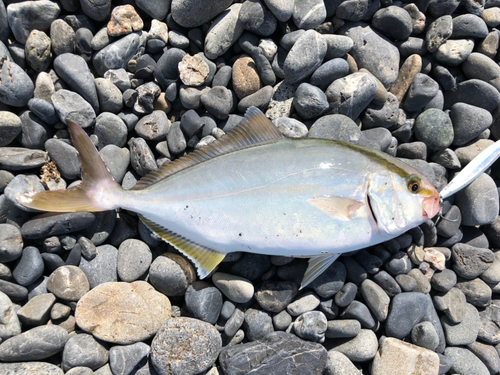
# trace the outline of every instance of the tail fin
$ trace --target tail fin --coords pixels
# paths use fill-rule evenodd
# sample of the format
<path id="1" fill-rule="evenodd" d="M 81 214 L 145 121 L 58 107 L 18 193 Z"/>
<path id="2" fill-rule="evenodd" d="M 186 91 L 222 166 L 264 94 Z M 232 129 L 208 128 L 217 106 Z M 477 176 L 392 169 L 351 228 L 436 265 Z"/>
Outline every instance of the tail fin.
<path id="1" fill-rule="evenodd" d="M 111 174 L 105 165 L 94 145 L 86 133 L 79 125 L 68 119 L 66 119 L 74 146 L 79 151 L 82 170 L 82 182 L 79 186 L 65 190 L 40 192 L 35 194 L 31 193 L 22 194 L 17 197 L 18 202 L 27 207 L 43 211 L 60 212 L 91 211 L 90 212 L 110 210 L 118 207 L 116 195 L 112 194 L 122 189 L 114 180 Z"/>

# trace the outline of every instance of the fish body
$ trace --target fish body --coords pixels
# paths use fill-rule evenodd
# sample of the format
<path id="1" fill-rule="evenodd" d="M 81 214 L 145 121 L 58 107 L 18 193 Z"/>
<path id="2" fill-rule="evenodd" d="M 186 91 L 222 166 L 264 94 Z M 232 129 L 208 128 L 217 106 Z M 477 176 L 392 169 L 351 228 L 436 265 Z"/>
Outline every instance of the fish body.
<path id="1" fill-rule="evenodd" d="M 145 177 L 133 190 L 126 191 L 114 182 L 84 131 L 77 124 L 70 124 L 72 139 L 81 156 L 83 173 L 83 184 L 72 190 L 40 193 L 34 196 L 22 196 L 19 200 L 28 207 L 49 211 L 96 211 L 120 208 L 136 212 L 148 227 L 189 257 L 197 265 L 200 278 L 208 275 L 228 252 L 241 251 L 263 254 L 302 257 L 313 257 L 304 281 L 310 282 L 332 263 L 339 254 L 377 244 L 397 236 L 431 218 L 439 212 L 439 195 L 433 186 L 420 173 L 397 159 L 379 151 L 343 142 L 318 139 L 286 140 L 268 119 L 258 110 L 251 109 L 242 125 L 218 141 L 175 161 Z"/>

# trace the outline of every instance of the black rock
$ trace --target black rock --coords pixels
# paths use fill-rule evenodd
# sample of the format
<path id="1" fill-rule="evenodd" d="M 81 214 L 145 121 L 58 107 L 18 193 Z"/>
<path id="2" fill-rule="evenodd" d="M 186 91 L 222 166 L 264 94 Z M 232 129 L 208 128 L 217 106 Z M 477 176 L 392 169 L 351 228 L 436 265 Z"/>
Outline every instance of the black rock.
<path id="1" fill-rule="evenodd" d="M 202 320 L 211 324 L 215 324 L 217 321 L 223 304 L 222 295 L 218 289 L 203 281 L 197 281 L 188 287 L 185 297 L 186 306 L 195 318 Z"/>

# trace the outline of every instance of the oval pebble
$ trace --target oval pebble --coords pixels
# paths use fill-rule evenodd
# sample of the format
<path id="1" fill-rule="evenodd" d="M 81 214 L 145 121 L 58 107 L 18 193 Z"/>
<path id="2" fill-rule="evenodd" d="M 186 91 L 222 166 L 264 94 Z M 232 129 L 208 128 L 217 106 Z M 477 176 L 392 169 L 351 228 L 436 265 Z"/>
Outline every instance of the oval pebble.
<path id="1" fill-rule="evenodd" d="M 236 303 L 245 303 L 249 301 L 253 297 L 254 293 L 254 288 L 250 281 L 242 277 L 237 276 L 220 272 L 217 272 L 212 275 L 212 280 L 215 286 L 228 298 L 232 301 Z"/>

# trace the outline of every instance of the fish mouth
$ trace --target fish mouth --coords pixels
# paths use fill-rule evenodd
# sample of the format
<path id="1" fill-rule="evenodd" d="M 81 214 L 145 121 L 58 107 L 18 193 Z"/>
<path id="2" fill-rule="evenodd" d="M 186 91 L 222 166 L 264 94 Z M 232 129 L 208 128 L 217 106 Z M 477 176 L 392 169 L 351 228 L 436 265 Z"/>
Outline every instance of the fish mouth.
<path id="1" fill-rule="evenodd" d="M 432 218 L 440 212 L 440 197 L 438 193 L 434 193 L 432 196 L 424 198 L 422 202 L 422 212 L 423 216 L 428 218 Z"/>

